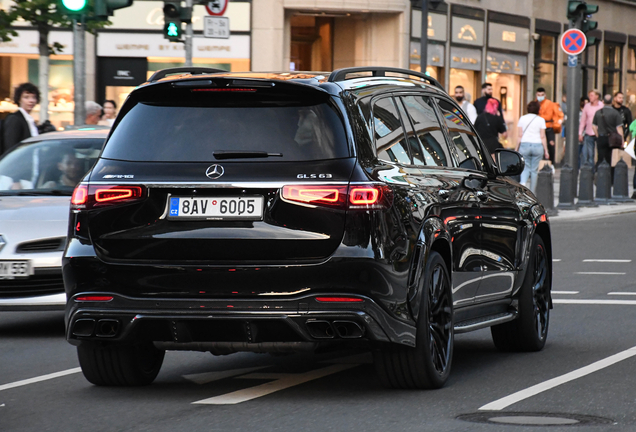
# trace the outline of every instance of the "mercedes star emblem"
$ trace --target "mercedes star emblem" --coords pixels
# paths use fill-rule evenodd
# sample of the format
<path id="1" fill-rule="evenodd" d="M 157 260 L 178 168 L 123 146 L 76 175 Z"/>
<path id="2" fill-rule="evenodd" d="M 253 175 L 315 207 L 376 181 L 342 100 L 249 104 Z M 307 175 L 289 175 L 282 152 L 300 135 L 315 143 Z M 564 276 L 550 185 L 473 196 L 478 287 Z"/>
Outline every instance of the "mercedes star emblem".
<path id="1" fill-rule="evenodd" d="M 224 169 L 221 165 L 215 164 L 210 166 L 209 166 L 206 171 L 206 176 L 210 178 L 211 179 L 216 179 L 220 177 L 224 174 Z"/>

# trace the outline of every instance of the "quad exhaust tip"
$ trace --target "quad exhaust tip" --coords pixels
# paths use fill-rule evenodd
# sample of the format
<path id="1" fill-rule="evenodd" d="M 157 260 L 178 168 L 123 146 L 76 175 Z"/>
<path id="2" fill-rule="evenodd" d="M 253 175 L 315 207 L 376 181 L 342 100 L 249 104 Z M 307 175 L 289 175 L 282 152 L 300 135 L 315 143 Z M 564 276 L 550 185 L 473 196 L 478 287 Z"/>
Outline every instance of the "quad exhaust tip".
<path id="1" fill-rule="evenodd" d="M 113 319 L 102 319 L 97 321 L 93 319 L 82 318 L 77 320 L 73 325 L 72 334 L 77 337 L 88 337 L 95 336 L 101 338 L 111 338 L 117 336 L 120 326 L 119 320 Z"/>
<path id="2" fill-rule="evenodd" d="M 331 322 L 326 320 L 308 320 L 306 323 L 306 328 L 311 336 L 316 339 L 333 339 L 337 337 L 339 338 L 348 339 L 361 338 L 364 334 L 364 329 L 358 324 L 356 322 L 339 320 Z"/>

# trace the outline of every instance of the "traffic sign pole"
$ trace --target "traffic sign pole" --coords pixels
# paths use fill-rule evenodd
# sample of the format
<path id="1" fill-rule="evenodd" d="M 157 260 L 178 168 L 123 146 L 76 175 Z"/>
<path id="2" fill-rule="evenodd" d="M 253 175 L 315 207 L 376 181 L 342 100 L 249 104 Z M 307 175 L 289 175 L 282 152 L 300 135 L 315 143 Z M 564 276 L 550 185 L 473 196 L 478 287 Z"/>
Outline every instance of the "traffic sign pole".
<path id="1" fill-rule="evenodd" d="M 193 27 L 191 19 L 186 25 L 185 40 L 185 66 L 192 66 L 193 48 Z M 186 7 L 192 9 L 193 5 L 193 0 L 186 0 Z"/>
<path id="2" fill-rule="evenodd" d="M 570 30 L 566 31 L 561 38 L 561 48 L 570 56 L 574 56 L 576 61 L 568 59 L 566 94 L 567 98 L 566 142 L 565 155 L 565 165 L 572 168 L 572 173 L 571 190 L 567 191 L 560 191 L 558 208 L 562 209 L 575 208 L 574 199 L 578 195 L 577 192 L 579 169 L 579 142 L 578 138 L 579 124 L 579 101 L 581 96 L 582 78 L 582 71 L 579 59 L 579 54 L 585 50 L 587 40 L 582 32 L 578 28 L 581 24 L 580 20 L 574 23 L 570 23 Z M 582 40 L 577 32 L 583 34 L 583 45 L 578 41 Z M 566 37 L 566 33 L 572 35 L 572 37 Z"/>

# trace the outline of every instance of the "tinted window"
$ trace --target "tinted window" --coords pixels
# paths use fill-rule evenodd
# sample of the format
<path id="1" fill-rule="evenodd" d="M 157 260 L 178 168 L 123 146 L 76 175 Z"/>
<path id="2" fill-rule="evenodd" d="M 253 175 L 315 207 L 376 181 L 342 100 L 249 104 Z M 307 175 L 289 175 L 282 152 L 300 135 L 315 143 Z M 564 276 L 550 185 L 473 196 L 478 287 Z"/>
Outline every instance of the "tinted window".
<path id="1" fill-rule="evenodd" d="M 398 112 L 394 104 L 393 99 L 389 97 L 376 101 L 373 107 L 373 114 L 374 132 L 377 157 L 381 160 L 404 164 L 411 164 L 407 143 Z"/>
<path id="2" fill-rule="evenodd" d="M 448 102 L 443 100 L 439 100 L 439 105 L 447 127 L 451 141 L 455 146 L 459 164 L 460 167 L 475 170 L 485 170 L 485 157 L 479 146 L 474 133 L 468 125 L 468 120 L 461 111 Z"/>
<path id="3" fill-rule="evenodd" d="M 283 157 L 258 158 L 259 162 L 276 161 L 298 161 L 342 158 L 350 156 L 343 124 L 337 113 L 326 103 L 309 106 L 225 107 L 190 106 L 159 106 L 140 102 L 127 112 L 114 131 L 103 153 L 104 158 L 132 161 L 194 162 L 215 160 L 213 152 L 230 151 L 281 153 Z"/>
<path id="4" fill-rule="evenodd" d="M 50 140 L 20 145 L 2 158 L 0 162 L 0 190 L 3 194 L 24 191 L 36 191 L 43 194 L 61 191 L 70 195 L 74 188 L 93 165 L 100 152 L 105 139 L 71 139 L 69 140 Z"/>
<path id="5" fill-rule="evenodd" d="M 450 166 L 450 154 L 440 125 L 434 109 L 430 102 L 430 98 L 419 96 L 403 96 L 402 99 L 406 108 L 409 118 L 422 145 L 422 153 L 421 164 L 431 166 Z"/>

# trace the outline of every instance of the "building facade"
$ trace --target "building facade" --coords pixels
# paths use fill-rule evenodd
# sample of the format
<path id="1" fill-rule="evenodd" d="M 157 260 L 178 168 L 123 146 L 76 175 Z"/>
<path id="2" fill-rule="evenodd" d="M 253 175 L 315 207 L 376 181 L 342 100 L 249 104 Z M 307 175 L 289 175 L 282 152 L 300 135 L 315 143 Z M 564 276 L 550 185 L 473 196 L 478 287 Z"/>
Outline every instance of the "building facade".
<path id="1" fill-rule="evenodd" d="M 207 14 L 203 5 L 195 5 L 193 23 L 195 32 L 193 63 L 235 71 L 320 70 L 326 71 L 349 66 L 378 65 L 418 69 L 421 31 L 421 10 L 409 0 L 230 0 L 226 15 L 230 18 L 230 39 L 207 39 L 203 37 L 203 17 Z M 492 82 L 496 98 L 501 100 L 506 122 L 512 131 L 538 87 L 545 87 L 549 99 L 560 102 L 565 94 L 567 71 L 567 58 L 559 47 L 559 36 L 567 27 L 567 0 L 447 0 L 428 14 L 428 73 L 437 78 L 449 91 L 461 84 L 474 99 L 480 96 L 482 82 Z M 135 1 L 132 7 L 116 11 L 111 26 L 87 37 L 87 98 L 100 102 L 109 98 L 120 104 L 131 90 L 158 69 L 183 64 L 183 44 L 167 42 L 162 36 L 162 1 Z M 600 11 L 591 18 L 600 23 L 593 35 L 598 39 L 581 57 L 583 68 L 582 93 L 596 87 L 603 93 L 625 92 L 627 106 L 636 112 L 636 29 L 631 25 L 636 12 L 636 3 L 623 0 L 597 0 Z M 13 87 L 24 81 L 37 82 L 37 31 L 18 22 L 19 37 L 10 42 L 0 44 L 0 116 L 16 108 L 9 101 Z M 70 123 L 73 117 L 72 36 L 70 29 L 60 29 L 51 33 L 49 43 L 59 42 L 65 47 L 62 53 L 51 57 L 49 116 L 58 127 Z M 507 145 L 514 146 L 516 137 L 510 133 Z M 0 0 L 1 7 L 9 7 L 12 0 Z"/>

